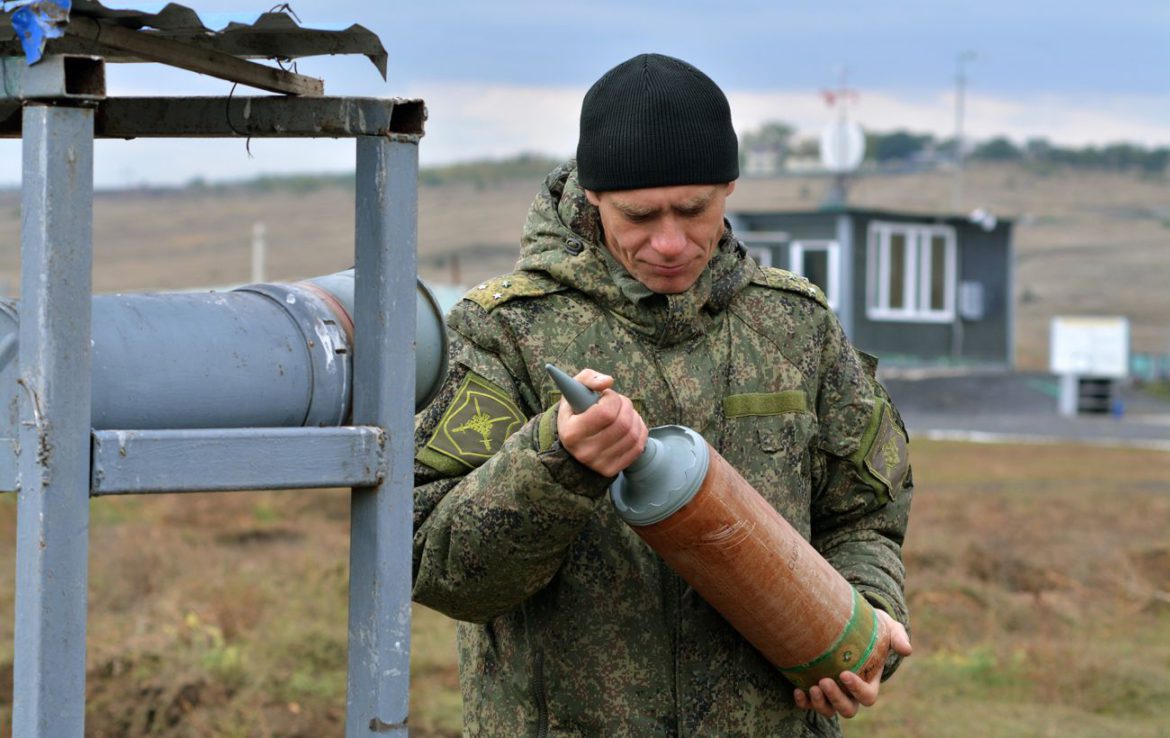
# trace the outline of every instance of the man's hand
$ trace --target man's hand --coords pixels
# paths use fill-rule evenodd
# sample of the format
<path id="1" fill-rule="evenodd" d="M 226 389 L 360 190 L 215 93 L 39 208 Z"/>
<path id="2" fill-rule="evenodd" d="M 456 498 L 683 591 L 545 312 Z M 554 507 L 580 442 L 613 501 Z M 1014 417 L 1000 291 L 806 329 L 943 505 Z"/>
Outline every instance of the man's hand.
<path id="1" fill-rule="evenodd" d="M 844 718 L 853 718 L 862 706 L 869 707 L 875 704 L 879 694 L 882 669 L 874 669 L 875 673 L 868 681 L 851 672 L 841 672 L 839 685 L 834 680 L 826 678 L 810 688 L 807 694 L 798 688 L 794 694 L 797 707 L 803 709 L 811 709 L 828 718 L 836 714 Z M 889 634 L 889 648 L 905 658 L 913 651 L 905 628 L 884 611 L 875 609 L 879 622 Z"/>
<path id="2" fill-rule="evenodd" d="M 613 378 L 590 369 L 584 369 L 574 377 L 591 389 L 602 394 L 599 401 L 582 414 L 575 414 L 565 401 L 561 401 L 557 418 L 559 441 L 571 455 L 584 465 L 607 477 L 615 476 L 638 458 L 645 446 L 648 433 L 645 423 L 635 410 L 630 399 L 610 389 L 613 383 Z"/>

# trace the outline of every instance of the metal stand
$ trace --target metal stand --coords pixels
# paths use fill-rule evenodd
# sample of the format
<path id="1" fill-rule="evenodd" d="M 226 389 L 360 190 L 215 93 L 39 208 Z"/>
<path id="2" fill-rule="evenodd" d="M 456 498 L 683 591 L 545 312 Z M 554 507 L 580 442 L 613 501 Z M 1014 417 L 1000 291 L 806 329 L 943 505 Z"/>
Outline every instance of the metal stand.
<path id="1" fill-rule="evenodd" d="M 91 305 L 93 110 L 30 104 L 23 112 L 24 138 L 22 212 L 22 318 L 20 326 L 18 383 L 23 390 L 18 434 L 20 487 L 18 501 L 13 736 L 82 736 L 84 723 L 90 455 L 90 317 Z"/>
<path id="2" fill-rule="evenodd" d="M 356 263 L 355 276 L 356 341 L 353 422 L 388 428 L 383 473 L 376 486 L 354 488 L 351 503 L 351 530 L 347 737 L 374 734 L 407 735 L 411 606 L 413 475 L 414 358 L 417 197 L 417 149 L 369 137 L 358 139 Z"/>
<path id="3" fill-rule="evenodd" d="M 211 479 L 205 461 L 209 440 L 226 448 L 250 442 L 286 469 L 280 480 L 289 487 L 353 486 L 346 736 L 406 735 L 409 679 L 417 188 L 417 148 L 425 112 L 421 101 L 344 98 L 260 98 L 261 117 L 250 117 L 247 99 L 172 99 L 166 121 L 150 115 L 157 100 L 58 99 L 51 105 L 30 102 L 12 90 L 0 103 L 0 135 L 23 135 L 22 290 L 19 337 L 20 423 L 0 437 L 0 490 L 18 491 L 17 558 L 13 735 L 28 738 L 82 737 L 84 729 L 89 500 L 94 487 L 90 443 L 101 455 L 122 430 L 91 434 L 90 348 L 93 139 L 95 135 L 192 136 L 352 137 L 357 139 L 355 366 L 352 428 L 254 429 L 144 434 L 143 454 L 167 454 L 146 465 L 172 475 L 171 491 L 232 488 L 222 468 Z M 319 466 L 299 463 L 307 447 L 338 458 Z M 245 465 L 239 465 L 238 489 L 252 487 Z M 223 110 L 237 111 L 240 117 L 223 130 Z M 15 107 L 23 108 L 19 131 L 11 130 Z M 221 112 L 212 118 L 198 115 L 206 104 Z M 359 465 L 346 456 L 355 447 L 362 449 Z"/>

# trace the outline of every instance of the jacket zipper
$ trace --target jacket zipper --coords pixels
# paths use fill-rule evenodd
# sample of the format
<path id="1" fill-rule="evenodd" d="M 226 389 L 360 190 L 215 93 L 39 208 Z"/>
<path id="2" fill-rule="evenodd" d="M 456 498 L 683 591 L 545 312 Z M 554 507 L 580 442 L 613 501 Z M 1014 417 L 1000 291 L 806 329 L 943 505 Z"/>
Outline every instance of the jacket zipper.
<path id="1" fill-rule="evenodd" d="M 533 696 L 537 712 L 537 738 L 547 738 L 549 727 L 547 700 L 543 676 L 543 653 L 537 649 L 534 659 L 533 680 Z"/>

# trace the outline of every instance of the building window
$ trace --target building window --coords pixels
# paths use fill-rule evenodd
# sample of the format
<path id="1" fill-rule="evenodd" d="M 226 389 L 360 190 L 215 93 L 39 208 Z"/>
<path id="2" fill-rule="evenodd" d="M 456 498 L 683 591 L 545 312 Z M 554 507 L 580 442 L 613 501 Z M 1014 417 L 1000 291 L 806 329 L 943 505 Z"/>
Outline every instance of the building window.
<path id="1" fill-rule="evenodd" d="M 839 246 L 837 241 L 817 240 L 793 241 L 789 246 L 790 271 L 805 277 L 823 291 L 832 310 L 839 311 L 840 279 Z"/>
<path id="2" fill-rule="evenodd" d="M 957 272 L 955 231 L 949 226 L 880 222 L 872 222 L 869 228 L 867 277 L 867 318 L 878 320 L 929 322 L 948 322 L 954 319 Z"/>

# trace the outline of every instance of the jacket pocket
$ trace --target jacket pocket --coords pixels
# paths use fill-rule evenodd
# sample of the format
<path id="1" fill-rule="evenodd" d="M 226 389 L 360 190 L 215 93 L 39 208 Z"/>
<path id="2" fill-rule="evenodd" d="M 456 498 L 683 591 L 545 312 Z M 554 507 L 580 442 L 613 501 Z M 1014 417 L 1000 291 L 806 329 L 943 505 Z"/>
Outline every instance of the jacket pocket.
<path id="1" fill-rule="evenodd" d="M 813 449 L 818 426 L 815 414 L 803 409 L 804 394 L 798 390 L 794 393 L 775 393 L 792 397 L 768 401 L 777 405 L 783 402 L 790 403 L 783 412 L 729 415 L 723 445 L 723 457 L 748 481 L 759 494 L 805 536 L 809 530 Z"/>
<path id="2" fill-rule="evenodd" d="M 789 390 L 780 392 L 735 394 L 725 397 L 723 401 L 724 412 L 734 433 L 750 433 L 754 429 L 755 440 L 760 450 L 768 454 L 776 454 L 782 452 L 802 452 L 807 448 L 815 428 L 815 419 L 808 410 L 809 404 L 806 394 L 801 390 Z"/>
<path id="3" fill-rule="evenodd" d="M 807 412 L 795 412 L 781 415 L 753 418 L 748 421 L 755 425 L 760 450 L 767 454 L 789 456 L 793 458 L 803 458 L 807 455 L 815 433 L 816 424 L 814 415 Z"/>

